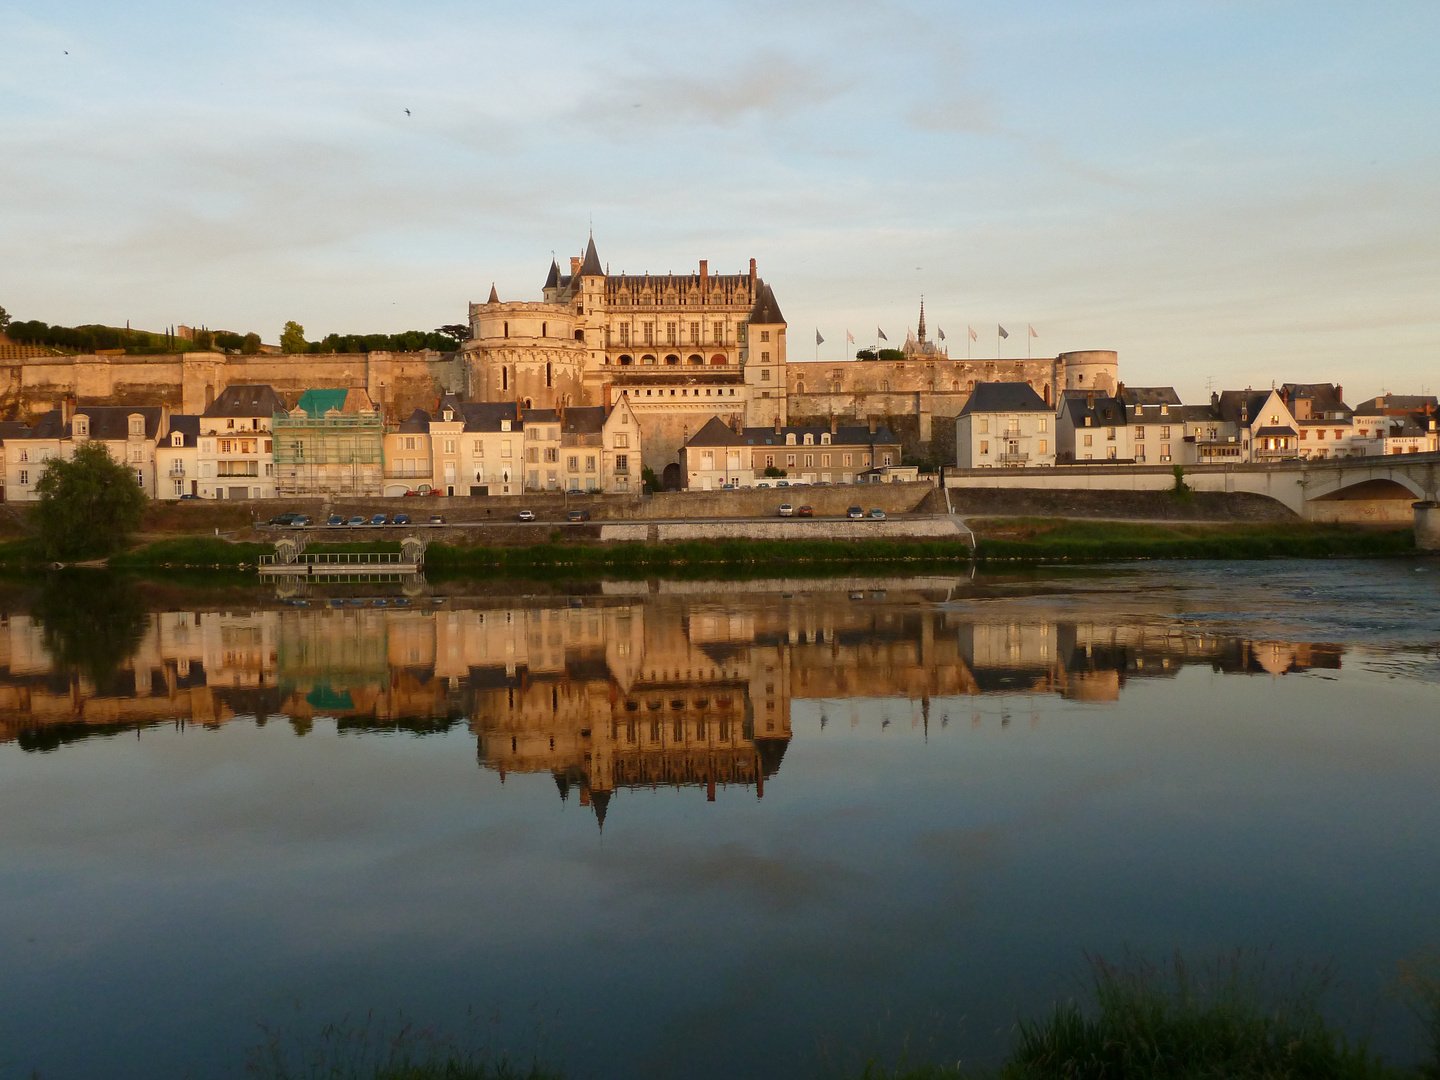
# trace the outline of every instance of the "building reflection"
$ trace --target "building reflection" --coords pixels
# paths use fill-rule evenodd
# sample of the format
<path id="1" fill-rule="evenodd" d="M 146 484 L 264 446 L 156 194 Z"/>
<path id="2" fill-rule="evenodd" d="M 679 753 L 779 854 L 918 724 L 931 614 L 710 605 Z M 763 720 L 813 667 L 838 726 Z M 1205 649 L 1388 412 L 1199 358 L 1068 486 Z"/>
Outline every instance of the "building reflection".
<path id="1" fill-rule="evenodd" d="M 1340 647 L 1215 635 L 1162 617 L 1079 620 L 1026 605 L 1026 619 L 1000 620 L 992 614 L 1014 606 L 933 603 L 945 596 L 862 589 L 767 595 L 650 595 L 538 599 L 430 598 L 403 607 L 357 599 L 241 611 L 167 611 L 147 613 L 133 656 L 103 679 L 56 665 L 39 618 L 27 613 L 0 614 L 0 740 L 43 751 L 77 739 L 165 722 L 216 727 L 238 717 L 281 718 L 303 736 L 318 717 L 333 718 L 343 730 L 434 732 L 465 726 L 475 735 L 479 766 L 500 775 L 550 773 L 561 799 L 576 798 L 603 822 L 610 799 L 619 790 L 674 786 L 704 788 L 710 800 L 726 788 L 752 789 L 758 798 L 779 769 L 791 737 L 791 704 L 796 699 L 903 698 L 923 702 L 966 695 L 1043 694 L 1090 702 L 1116 701 L 1130 680 L 1172 677 L 1187 665 L 1203 664 L 1223 673 L 1273 675 L 1341 666 Z"/>

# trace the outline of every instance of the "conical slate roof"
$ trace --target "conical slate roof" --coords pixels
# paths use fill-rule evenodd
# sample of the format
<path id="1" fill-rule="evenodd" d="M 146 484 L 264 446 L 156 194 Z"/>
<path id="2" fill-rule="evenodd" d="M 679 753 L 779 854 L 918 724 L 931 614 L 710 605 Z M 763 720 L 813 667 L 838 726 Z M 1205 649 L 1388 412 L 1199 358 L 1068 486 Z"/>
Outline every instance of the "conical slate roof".
<path id="1" fill-rule="evenodd" d="M 768 325 L 781 324 L 786 322 L 776 302 L 771 289 L 768 285 L 762 284 L 759 289 L 755 303 L 748 318 L 750 324 Z"/>
<path id="2" fill-rule="evenodd" d="M 559 276 L 559 266 L 553 258 L 552 262 L 544 287 L 546 289 L 558 288 Z"/>
<path id="3" fill-rule="evenodd" d="M 604 276 L 604 270 L 598 257 L 592 234 L 589 239 L 584 260 L 580 270 L 580 276 Z"/>
<path id="4" fill-rule="evenodd" d="M 495 285 L 492 282 L 492 286 L 489 297 L 488 303 L 498 303 L 499 300 Z"/>

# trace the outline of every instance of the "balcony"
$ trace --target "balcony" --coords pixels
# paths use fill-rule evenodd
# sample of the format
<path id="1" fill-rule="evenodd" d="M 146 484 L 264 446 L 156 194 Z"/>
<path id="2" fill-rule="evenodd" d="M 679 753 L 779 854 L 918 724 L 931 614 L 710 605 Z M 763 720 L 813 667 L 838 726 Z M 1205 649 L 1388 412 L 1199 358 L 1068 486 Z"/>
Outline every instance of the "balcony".
<path id="1" fill-rule="evenodd" d="M 259 477 L 259 461 L 219 461 L 217 465 L 217 477 Z"/>
<path id="2" fill-rule="evenodd" d="M 183 462 L 176 461 L 172 463 L 168 471 L 167 476 L 174 478 L 183 478 L 187 475 L 185 466 Z"/>
<path id="3" fill-rule="evenodd" d="M 384 478 L 389 479 L 429 479 L 432 474 L 430 468 L 387 467 L 384 472 Z"/>
<path id="4" fill-rule="evenodd" d="M 1022 452 L 1016 452 L 1010 453 L 1000 453 L 997 458 L 998 465 L 1007 466 L 1024 466 L 1028 461 L 1029 457 L 1028 453 Z"/>

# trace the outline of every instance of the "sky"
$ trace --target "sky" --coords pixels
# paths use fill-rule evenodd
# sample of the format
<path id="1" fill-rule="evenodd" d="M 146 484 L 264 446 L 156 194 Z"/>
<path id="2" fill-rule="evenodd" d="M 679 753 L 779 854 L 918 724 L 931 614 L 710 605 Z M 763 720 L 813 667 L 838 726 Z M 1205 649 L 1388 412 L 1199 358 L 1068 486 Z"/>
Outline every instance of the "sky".
<path id="1" fill-rule="evenodd" d="M 1289 381 L 1339 381 L 1353 404 L 1381 391 L 1440 391 L 1440 4 L 1175 0 L 1000 3 L 722 0 L 709 3 L 249 2 L 245 4 L 0 0 L 0 304 L 16 319 L 160 328 L 181 322 L 277 337 L 286 319 L 303 323 L 309 338 L 461 323 L 494 282 L 502 299 L 537 300 L 551 256 L 579 255 L 590 229 L 611 272 L 744 272 L 753 256 L 790 323 L 790 358 L 834 360 L 885 333 L 896 344 L 914 324 L 920 300 L 956 356 L 975 327 L 974 356 L 995 356 L 998 324 L 1011 331 L 1000 355 L 1115 348 L 1128 385 L 1174 385 L 1188 401 L 1214 390 Z"/>

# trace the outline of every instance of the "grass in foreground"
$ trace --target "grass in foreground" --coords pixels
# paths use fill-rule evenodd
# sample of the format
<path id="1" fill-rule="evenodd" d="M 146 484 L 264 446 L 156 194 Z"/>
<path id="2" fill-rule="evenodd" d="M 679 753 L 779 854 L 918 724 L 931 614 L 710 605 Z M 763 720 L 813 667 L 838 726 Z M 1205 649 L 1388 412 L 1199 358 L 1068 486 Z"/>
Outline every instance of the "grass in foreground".
<path id="1" fill-rule="evenodd" d="M 110 566 L 118 568 L 133 568 L 156 567 L 230 568 L 255 565 L 260 555 L 273 553 L 273 546 L 263 543 L 237 543 L 218 538 L 189 536 L 157 541 L 112 557 L 109 561 Z"/>
<path id="2" fill-rule="evenodd" d="M 1185 523 L 1161 524 L 1043 518 L 992 519 L 977 523 L 977 557 L 982 560 L 1109 560 L 1174 558 L 1179 559 L 1258 559 L 1274 557 L 1320 558 L 1338 556 L 1387 556 L 1414 551 L 1413 530 L 1407 527 L 1389 529 L 1296 522 L 1209 525 Z"/>
<path id="3" fill-rule="evenodd" d="M 1387 1065 L 1361 1044 L 1353 1045 L 1321 1016 L 1316 1003 L 1325 981 L 1317 975 L 1274 991 L 1263 967 L 1238 954 L 1199 977 L 1178 957 L 1163 968 L 1135 962 L 1118 965 L 1092 960 L 1089 1008 L 1070 1002 L 1058 1005 L 1047 1019 L 1020 1023 L 1011 1055 L 993 1072 L 933 1064 L 888 1069 L 874 1064 L 864 1069 L 863 1080 L 1059 1080 L 1393 1080 L 1440 1075 L 1440 1061 L 1407 1069 Z M 1440 1020 L 1432 1000 L 1428 1023 Z"/>

